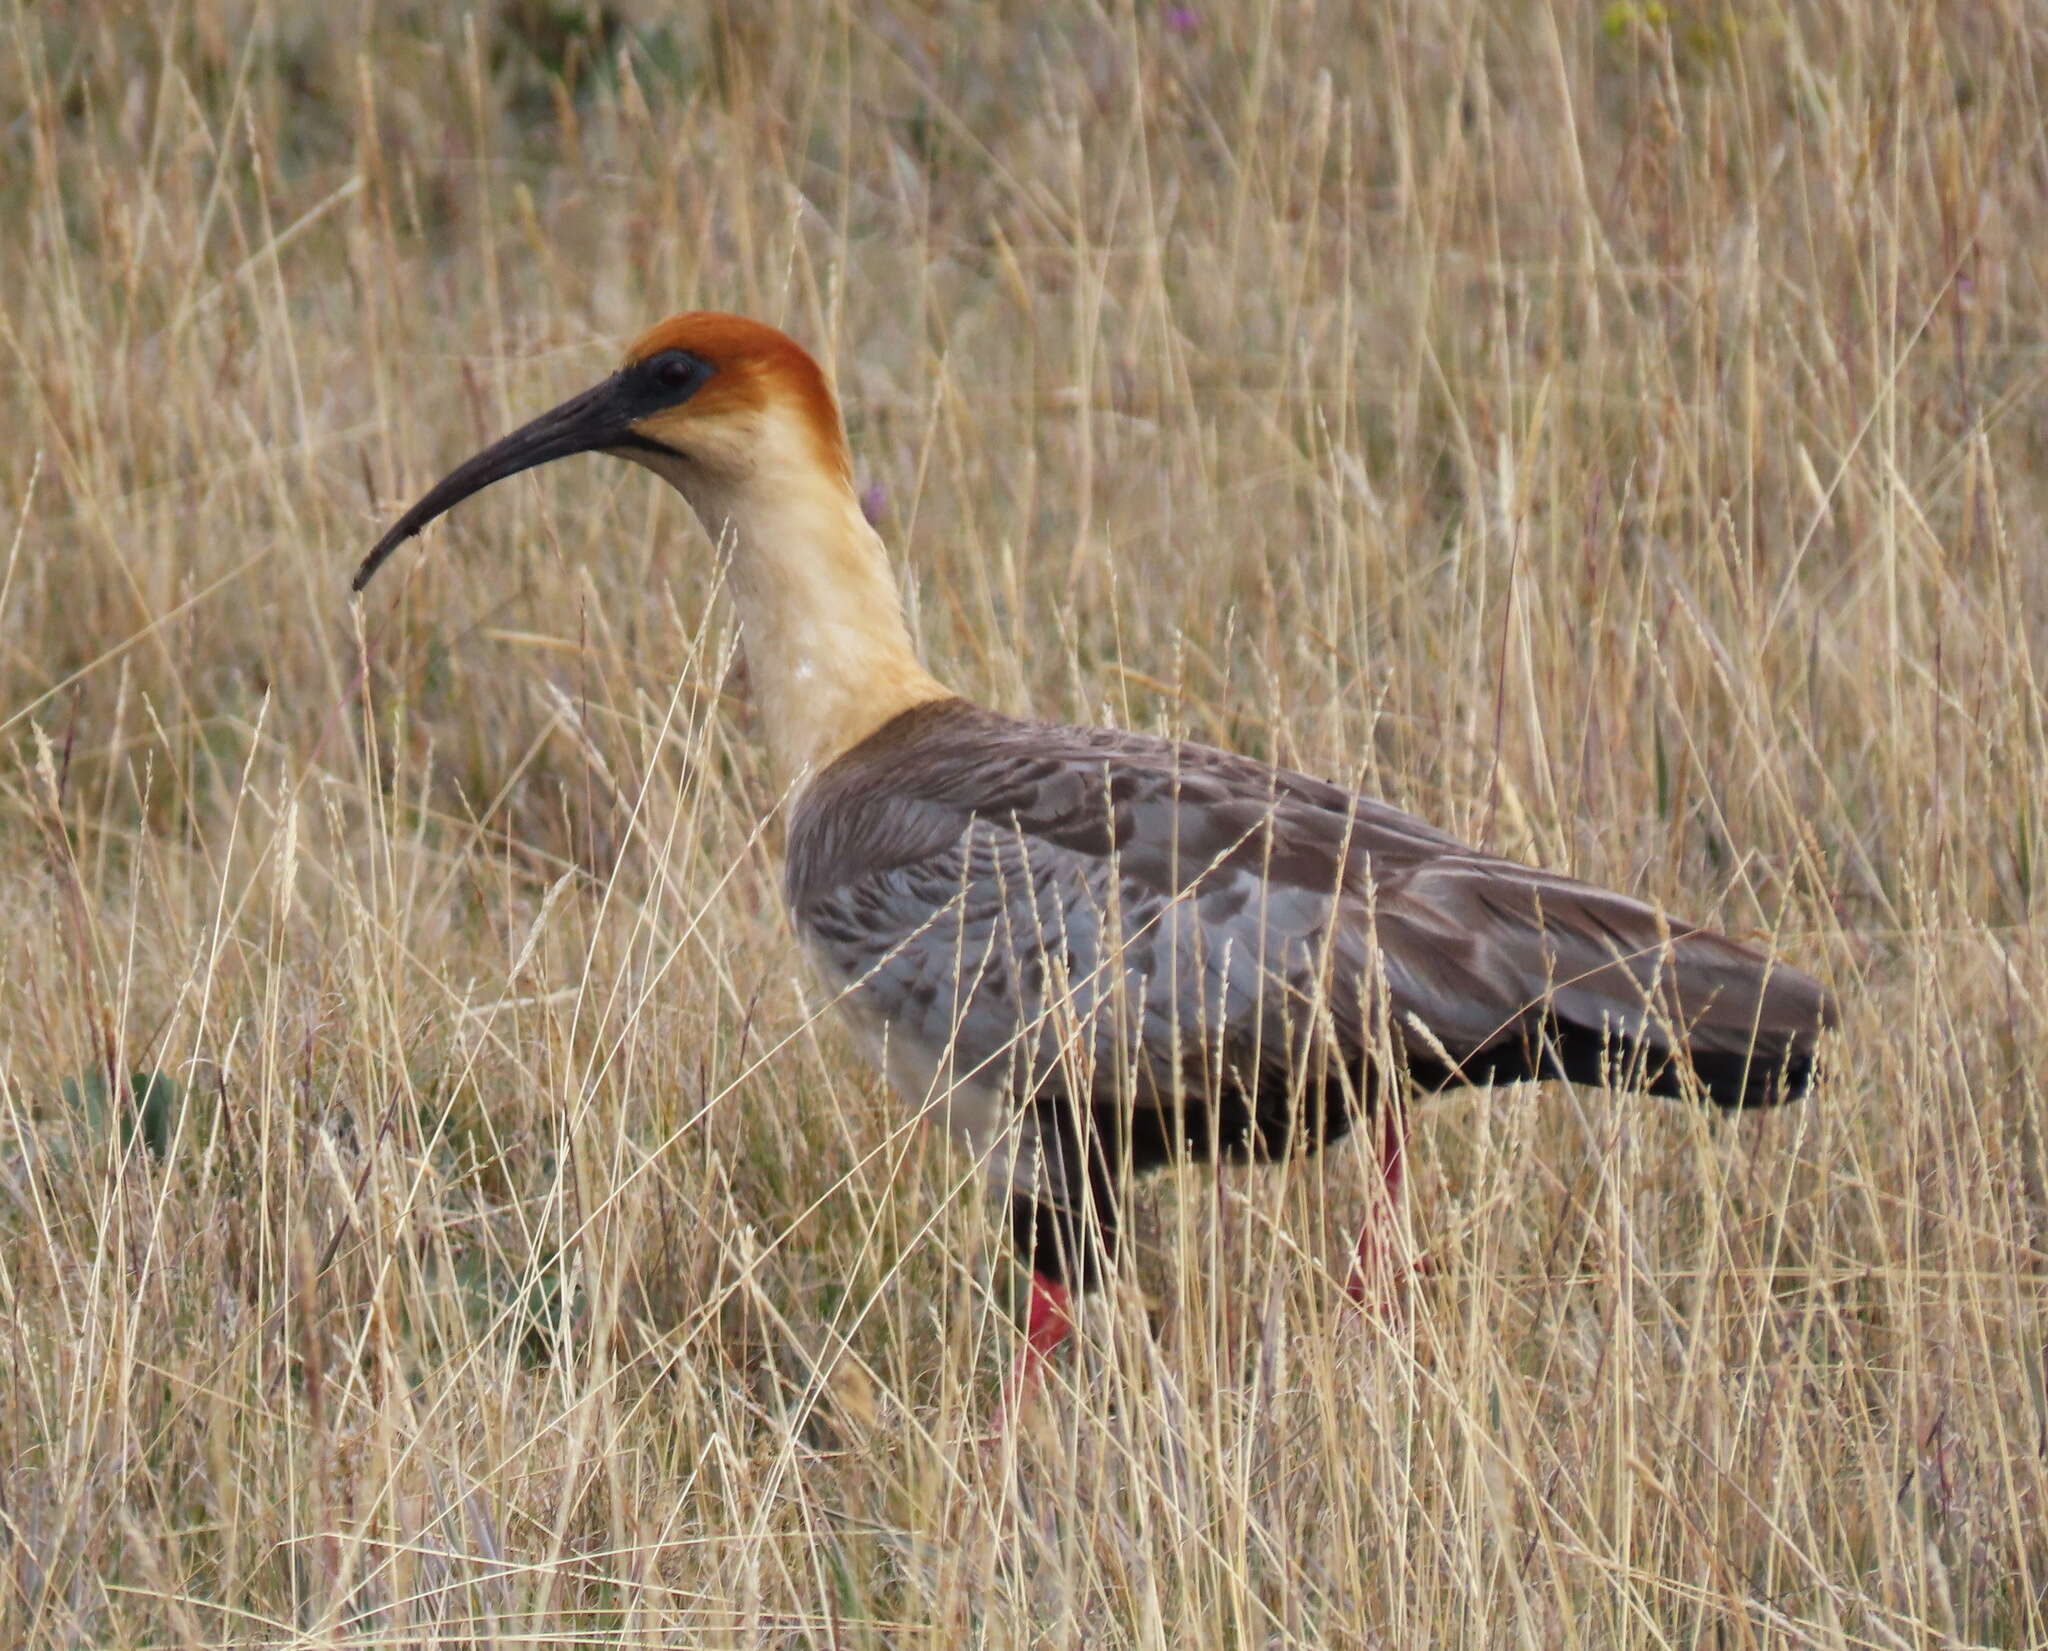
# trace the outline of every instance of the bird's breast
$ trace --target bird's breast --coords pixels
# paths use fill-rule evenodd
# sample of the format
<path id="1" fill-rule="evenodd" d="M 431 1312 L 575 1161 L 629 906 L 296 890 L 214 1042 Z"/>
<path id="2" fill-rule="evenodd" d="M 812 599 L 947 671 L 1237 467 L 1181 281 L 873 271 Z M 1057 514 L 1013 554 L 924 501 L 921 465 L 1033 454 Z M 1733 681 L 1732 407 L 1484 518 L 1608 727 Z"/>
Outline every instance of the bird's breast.
<path id="1" fill-rule="evenodd" d="M 1051 1186 L 1033 1110 L 1018 1104 L 1008 1064 L 965 1052 L 957 1035 L 933 1037 L 927 1014 L 914 1012 L 869 981 L 854 980 L 826 945 L 806 933 L 806 948 L 817 971 L 834 993 L 838 1009 L 868 1057 L 880 1069 L 896 1094 L 910 1105 L 918 1122 L 941 1129 L 975 1160 L 999 1193 Z"/>

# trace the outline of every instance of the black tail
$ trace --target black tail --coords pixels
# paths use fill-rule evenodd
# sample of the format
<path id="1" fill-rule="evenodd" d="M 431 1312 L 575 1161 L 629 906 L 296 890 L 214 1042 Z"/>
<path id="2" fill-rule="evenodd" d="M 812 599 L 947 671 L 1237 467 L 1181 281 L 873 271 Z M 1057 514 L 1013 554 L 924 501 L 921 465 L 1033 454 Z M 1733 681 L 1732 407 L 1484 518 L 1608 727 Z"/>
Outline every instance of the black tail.
<path id="1" fill-rule="evenodd" d="M 1677 1097 L 1699 1093 L 1726 1110 L 1767 1107 L 1801 1099 L 1812 1089 L 1821 1034 L 1838 1021 L 1834 1002 L 1818 981 L 1708 930 L 1672 938 L 1657 976 L 1622 987 L 1634 1002 L 1622 1002 L 1600 1023 L 1553 1013 L 1543 1029 L 1543 1073 L 1585 1082 L 1611 1082 L 1656 1095 Z"/>

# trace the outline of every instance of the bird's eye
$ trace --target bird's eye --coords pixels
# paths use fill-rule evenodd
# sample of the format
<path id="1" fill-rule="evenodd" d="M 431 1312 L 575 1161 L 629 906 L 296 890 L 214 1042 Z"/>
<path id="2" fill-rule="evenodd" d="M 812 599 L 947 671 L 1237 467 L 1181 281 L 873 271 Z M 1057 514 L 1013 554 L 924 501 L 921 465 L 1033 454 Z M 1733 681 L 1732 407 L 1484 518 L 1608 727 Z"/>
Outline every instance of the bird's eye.
<path id="1" fill-rule="evenodd" d="M 698 365 L 693 358 L 681 352 L 671 351 L 657 357 L 653 364 L 653 375 L 657 384 L 666 389 L 679 390 L 689 387 L 698 376 Z"/>

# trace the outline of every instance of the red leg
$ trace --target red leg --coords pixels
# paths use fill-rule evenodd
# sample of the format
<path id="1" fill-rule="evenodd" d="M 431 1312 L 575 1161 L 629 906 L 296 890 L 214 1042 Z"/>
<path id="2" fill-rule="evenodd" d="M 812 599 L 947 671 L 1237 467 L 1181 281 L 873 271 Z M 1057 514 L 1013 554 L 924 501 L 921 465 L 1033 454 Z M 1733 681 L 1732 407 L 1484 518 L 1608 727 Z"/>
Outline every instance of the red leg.
<path id="1" fill-rule="evenodd" d="M 996 1419 L 995 1436 L 1000 1439 L 1011 1419 L 1021 1414 L 1036 1389 L 1045 1362 L 1073 1332 L 1072 1295 L 1065 1284 L 1035 1270 L 1031 1275 L 1025 1326 L 1025 1345 L 1020 1349 Z"/>
<path id="2" fill-rule="evenodd" d="M 1405 1109 L 1387 1105 L 1374 1117 L 1373 1124 L 1379 1135 L 1379 1165 L 1383 1183 L 1375 1193 L 1358 1241 L 1346 1292 L 1354 1302 L 1392 1314 L 1402 1312 L 1399 1290 L 1403 1280 L 1390 1229 L 1398 1222 L 1404 1193 L 1407 1128 Z M 1419 1270 L 1423 1264 L 1418 1260 L 1409 1270 Z"/>
<path id="3" fill-rule="evenodd" d="M 1067 1339 L 1073 1328 L 1071 1294 L 1063 1283 L 1033 1271 L 1029 1295 L 1026 1329 L 1027 1355 L 1041 1363 Z"/>

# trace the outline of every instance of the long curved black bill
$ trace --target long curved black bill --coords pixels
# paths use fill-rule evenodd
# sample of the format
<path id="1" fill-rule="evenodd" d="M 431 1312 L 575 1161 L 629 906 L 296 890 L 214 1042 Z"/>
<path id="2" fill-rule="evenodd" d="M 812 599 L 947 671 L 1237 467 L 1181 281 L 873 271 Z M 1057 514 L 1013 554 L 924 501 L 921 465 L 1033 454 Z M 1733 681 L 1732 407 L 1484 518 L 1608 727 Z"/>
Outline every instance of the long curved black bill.
<path id="1" fill-rule="evenodd" d="M 404 541 L 462 501 L 495 482 L 559 458 L 616 445 L 633 445 L 629 427 L 636 412 L 616 375 L 537 418 L 459 465 L 422 497 L 384 534 L 358 567 L 350 586 L 359 594 L 388 557 Z"/>

